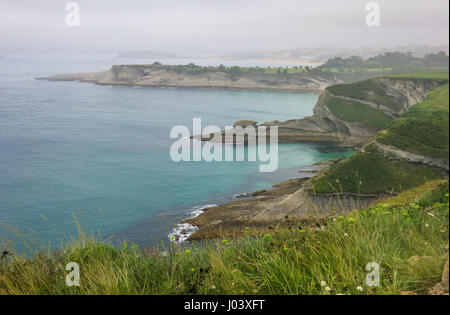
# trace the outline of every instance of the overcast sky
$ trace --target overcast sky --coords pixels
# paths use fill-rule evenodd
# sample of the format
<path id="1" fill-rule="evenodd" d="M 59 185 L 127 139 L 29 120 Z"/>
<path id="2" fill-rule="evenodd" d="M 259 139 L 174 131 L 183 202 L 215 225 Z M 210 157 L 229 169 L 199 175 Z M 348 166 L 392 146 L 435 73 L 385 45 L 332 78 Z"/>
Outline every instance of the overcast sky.
<path id="1" fill-rule="evenodd" d="M 66 14 L 65 7 L 68 0 L 0 0 L 0 51 L 103 51 L 146 50 L 193 53 L 221 53 L 319 47 L 359 47 L 363 46 L 390 47 L 409 44 L 448 45 L 449 29 L 449 0 L 379 0 L 381 24 L 377 29 L 365 26 L 366 0 L 159 0 L 77 0 L 80 7 L 80 28 L 70 28 L 65 25 Z"/>

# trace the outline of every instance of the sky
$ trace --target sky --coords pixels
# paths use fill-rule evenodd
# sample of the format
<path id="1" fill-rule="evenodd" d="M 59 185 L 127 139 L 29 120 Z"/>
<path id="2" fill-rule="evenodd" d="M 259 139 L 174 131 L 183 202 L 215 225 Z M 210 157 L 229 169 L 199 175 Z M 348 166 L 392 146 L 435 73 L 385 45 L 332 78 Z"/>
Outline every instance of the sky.
<path id="1" fill-rule="evenodd" d="M 367 0 L 190 0 L 77 0 L 80 10 L 80 27 L 70 27 L 66 26 L 66 4 L 71 1 L 59 0 L 0 0 L 0 51 L 11 52 L 15 51 L 28 52 L 40 51 L 51 52 L 76 52 L 81 51 L 114 52 L 129 50 L 148 50 L 164 52 L 193 53 L 232 53 L 303 48 L 330 47 L 352 48 L 365 47 L 393 47 L 411 44 L 438 45 L 448 45 L 449 29 L 449 0 L 378 0 L 380 11 L 380 27 L 368 27 L 365 22 Z"/>

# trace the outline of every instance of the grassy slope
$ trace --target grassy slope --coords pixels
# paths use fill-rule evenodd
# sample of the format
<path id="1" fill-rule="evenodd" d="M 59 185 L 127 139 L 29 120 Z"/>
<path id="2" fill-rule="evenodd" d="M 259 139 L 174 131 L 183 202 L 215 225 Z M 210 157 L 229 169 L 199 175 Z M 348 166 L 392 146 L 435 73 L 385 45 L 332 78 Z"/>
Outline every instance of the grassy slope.
<path id="1" fill-rule="evenodd" d="M 257 238 L 247 236 L 239 240 L 225 240 L 200 247 L 162 249 L 153 251 L 150 257 L 145 257 L 137 247 L 128 245 L 118 248 L 94 241 L 82 240 L 67 247 L 64 251 L 41 253 L 30 259 L 23 257 L 12 257 L 0 264 L 0 294 L 397 294 L 408 289 L 422 294 L 440 280 L 445 257 L 449 226 L 448 183 L 438 185 L 434 183 L 415 190 L 415 194 L 424 195 L 421 199 L 413 203 L 418 197 L 409 194 L 397 196 L 393 206 L 389 206 L 389 201 L 360 212 L 355 212 L 347 217 L 330 218 L 324 228 L 291 229 L 277 228 L 270 234 Z M 65 265 L 70 262 L 77 262 L 80 266 L 81 276 L 80 287 L 66 287 L 65 282 Z M 377 287 L 365 286 L 366 265 L 374 261 L 380 265 L 381 286 Z M 410 261 L 411 256 L 427 257 L 418 262 Z M 320 284 L 324 280 L 330 291 Z M 434 189 L 432 193 L 426 193 L 430 187 Z"/>
<path id="2" fill-rule="evenodd" d="M 346 160 L 333 166 L 325 175 L 315 180 L 314 191 L 317 193 L 338 193 L 342 192 L 364 194 L 373 194 L 397 192 L 415 187 L 427 181 L 441 178 L 442 174 L 438 171 L 427 167 L 421 166 L 406 162 L 401 161 L 392 162 L 382 155 L 373 144 L 365 148 L 364 152 L 359 152 Z"/>
<path id="3" fill-rule="evenodd" d="M 393 162 L 384 157 L 374 146 L 368 146 L 364 152 L 359 152 L 350 158 L 336 165 L 323 175 L 314 181 L 314 190 L 318 193 L 333 193 L 340 192 L 374 194 L 389 191 L 402 191 L 419 185 L 426 181 L 442 177 L 440 173 L 433 169 L 405 162 Z M 441 158 L 448 161 L 449 122 L 448 111 L 448 84 L 431 91 L 428 99 L 423 102 L 412 107 L 408 113 L 391 124 L 388 129 L 380 132 L 376 138 L 380 142 L 393 145 L 410 152 L 420 153 L 428 156 Z M 448 74 L 438 73 L 415 73 L 410 75 L 394 76 L 398 78 L 421 80 L 433 80 L 443 83 L 448 81 Z"/>
<path id="4" fill-rule="evenodd" d="M 377 136 L 377 140 L 382 143 L 393 145 L 404 150 L 446 160 L 449 161 L 449 85 L 447 84 L 436 89 L 430 93 L 430 97 L 425 101 L 412 107 L 405 115 L 397 120 L 394 125 L 382 132 Z"/>
<path id="5" fill-rule="evenodd" d="M 413 73 L 402 74 L 392 75 L 388 76 L 392 78 L 411 80 L 418 80 L 422 81 L 426 80 L 437 81 L 441 83 L 448 83 L 449 79 L 449 72 L 417 72 Z"/>
<path id="6" fill-rule="evenodd" d="M 356 101 L 345 100 L 332 96 L 327 96 L 325 101 L 327 106 L 331 111 L 334 115 L 346 121 L 353 122 L 359 122 L 368 127 L 380 130 L 388 126 L 393 120 L 393 118 L 385 114 L 380 110 L 375 109 L 365 104 L 360 103 Z"/>
<path id="7" fill-rule="evenodd" d="M 361 81 L 349 84 L 339 84 L 327 87 L 326 89 L 334 95 L 343 96 L 369 101 L 396 109 L 397 108 L 395 99 L 391 96 L 387 95 L 385 91 L 372 79 Z"/>

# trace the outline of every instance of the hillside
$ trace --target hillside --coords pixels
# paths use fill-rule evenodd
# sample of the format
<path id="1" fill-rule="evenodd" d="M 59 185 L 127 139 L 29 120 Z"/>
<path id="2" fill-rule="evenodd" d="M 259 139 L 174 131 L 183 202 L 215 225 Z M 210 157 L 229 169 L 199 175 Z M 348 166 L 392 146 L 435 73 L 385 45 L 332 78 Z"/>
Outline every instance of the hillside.
<path id="1" fill-rule="evenodd" d="M 324 64 L 318 67 L 317 70 L 326 71 L 342 72 L 353 71 L 364 71 L 381 72 L 389 70 L 393 71 L 394 73 L 405 72 L 414 72 L 426 70 L 429 71 L 448 71 L 449 67 L 449 59 L 446 53 L 443 51 L 436 53 L 428 53 L 422 58 L 413 56 L 412 53 L 407 53 L 396 51 L 389 52 L 365 59 L 357 56 L 353 56 L 346 58 L 336 57 L 329 60 Z"/>
<path id="2" fill-rule="evenodd" d="M 317 193 L 338 193 L 336 192 L 375 194 L 392 191 L 401 191 L 418 185 L 425 181 L 448 175 L 449 143 L 449 87 L 448 83 L 431 91 L 428 98 L 412 107 L 402 116 L 390 124 L 376 135 L 375 139 L 352 157 L 332 167 L 326 174 L 315 180 L 313 190 Z M 448 75 L 429 73 L 425 75 L 417 74 L 407 76 L 395 77 L 397 79 L 409 80 L 413 79 L 418 84 L 440 82 L 448 82 Z"/>
<path id="3" fill-rule="evenodd" d="M 325 218 L 332 214 L 344 214 L 355 209 L 364 209 L 377 200 L 419 186 L 425 182 L 448 177 L 448 73 L 416 73 L 406 76 L 380 77 L 359 82 L 328 87 L 320 97 L 314 111 L 314 116 L 298 120 L 283 122 L 270 122 L 265 125 L 278 125 L 280 141 L 332 141 L 347 145 L 357 145 L 361 148 L 352 156 L 342 161 L 332 164 L 330 168 L 311 180 L 283 183 L 272 189 L 256 194 L 257 198 L 236 201 L 207 210 L 201 215 L 189 221 L 200 228 L 190 238 L 195 239 L 215 237 L 219 235 L 232 235 L 244 226 L 248 226 L 265 231 L 268 226 L 280 222 L 288 227 L 300 222 L 307 224 L 311 218 Z"/>
<path id="4" fill-rule="evenodd" d="M 426 77 L 420 77 L 420 73 L 406 76 L 384 76 L 346 84 L 339 84 L 327 87 L 325 92 L 321 95 L 314 111 L 314 116 L 283 122 L 269 122 L 265 125 L 275 125 L 279 127 L 279 141 L 311 141 L 336 142 L 346 145 L 352 146 L 365 144 L 380 131 L 386 128 L 395 120 L 406 113 L 412 106 L 425 100 L 430 91 L 448 82 L 448 74 L 438 72 L 422 74 Z"/>
<path id="5" fill-rule="evenodd" d="M 435 158 L 443 159 L 448 162 L 449 154 L 448 148 L 449 138 L 449 92 L 448 85 L 433 90 L 430 94 L 430 98 L 425 101 L 412 107 L 405 115 L 401 117 L 391 126 L 377 136 L 377 141 L 387 145 L 392 145 L 406 151 L 421 154 Z"/>

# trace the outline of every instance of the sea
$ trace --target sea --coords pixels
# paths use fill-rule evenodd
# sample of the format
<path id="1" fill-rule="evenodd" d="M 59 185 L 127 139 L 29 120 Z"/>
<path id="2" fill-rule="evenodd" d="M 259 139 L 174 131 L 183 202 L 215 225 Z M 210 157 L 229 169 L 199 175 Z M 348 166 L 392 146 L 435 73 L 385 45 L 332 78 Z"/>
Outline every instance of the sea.
<path id="1" fill-rule="evenodd" d="M 275 183 L 292 178 L 308 176 L 308 166 L 325 160 L 349 156 L 353 151 L 325 143 L 279 144 L 279 169 L 271 173 L 259 173 L 259 161 L 205 162 L 173 162 L 170 156 L 170 149 L 175 140 L 169 137 L 173 126 L 182 125 L 192 129 L 193 118 L 202 118 L 202 125 L 231 126 L 235 120 L 246 119 L 260 122 L 298 118 L 312 115 L 319 94 L 286 92 L 192 88 L 145 88 L 95 85 L 90 83 L 41 81 L 34 78 L 56 74 L 107 70 L 114 64 L 139 64 L 152 63 L 156 60 L 136 60 L 116 59 L 114 55 L 81 53 L 72 55 L 11 53 L 0 59 L 0 248 L 23 253 L 64 246 L 82 234 L 92 235 L 102 241 L 121 242 L 132 242 L 143 248 L 170 242 L 170 237 L 185 229 L 192 231 L 195 227 L 180 225 L 181 220 L 200 214 L 205 207 L 229 201 L 239 194 L 269 188 Z M 192 62 L 202 65 L 232 65 L 285 66 L 268 62 L 201 60 L 158 60 L 170 64 L 186 64 Z"/>

